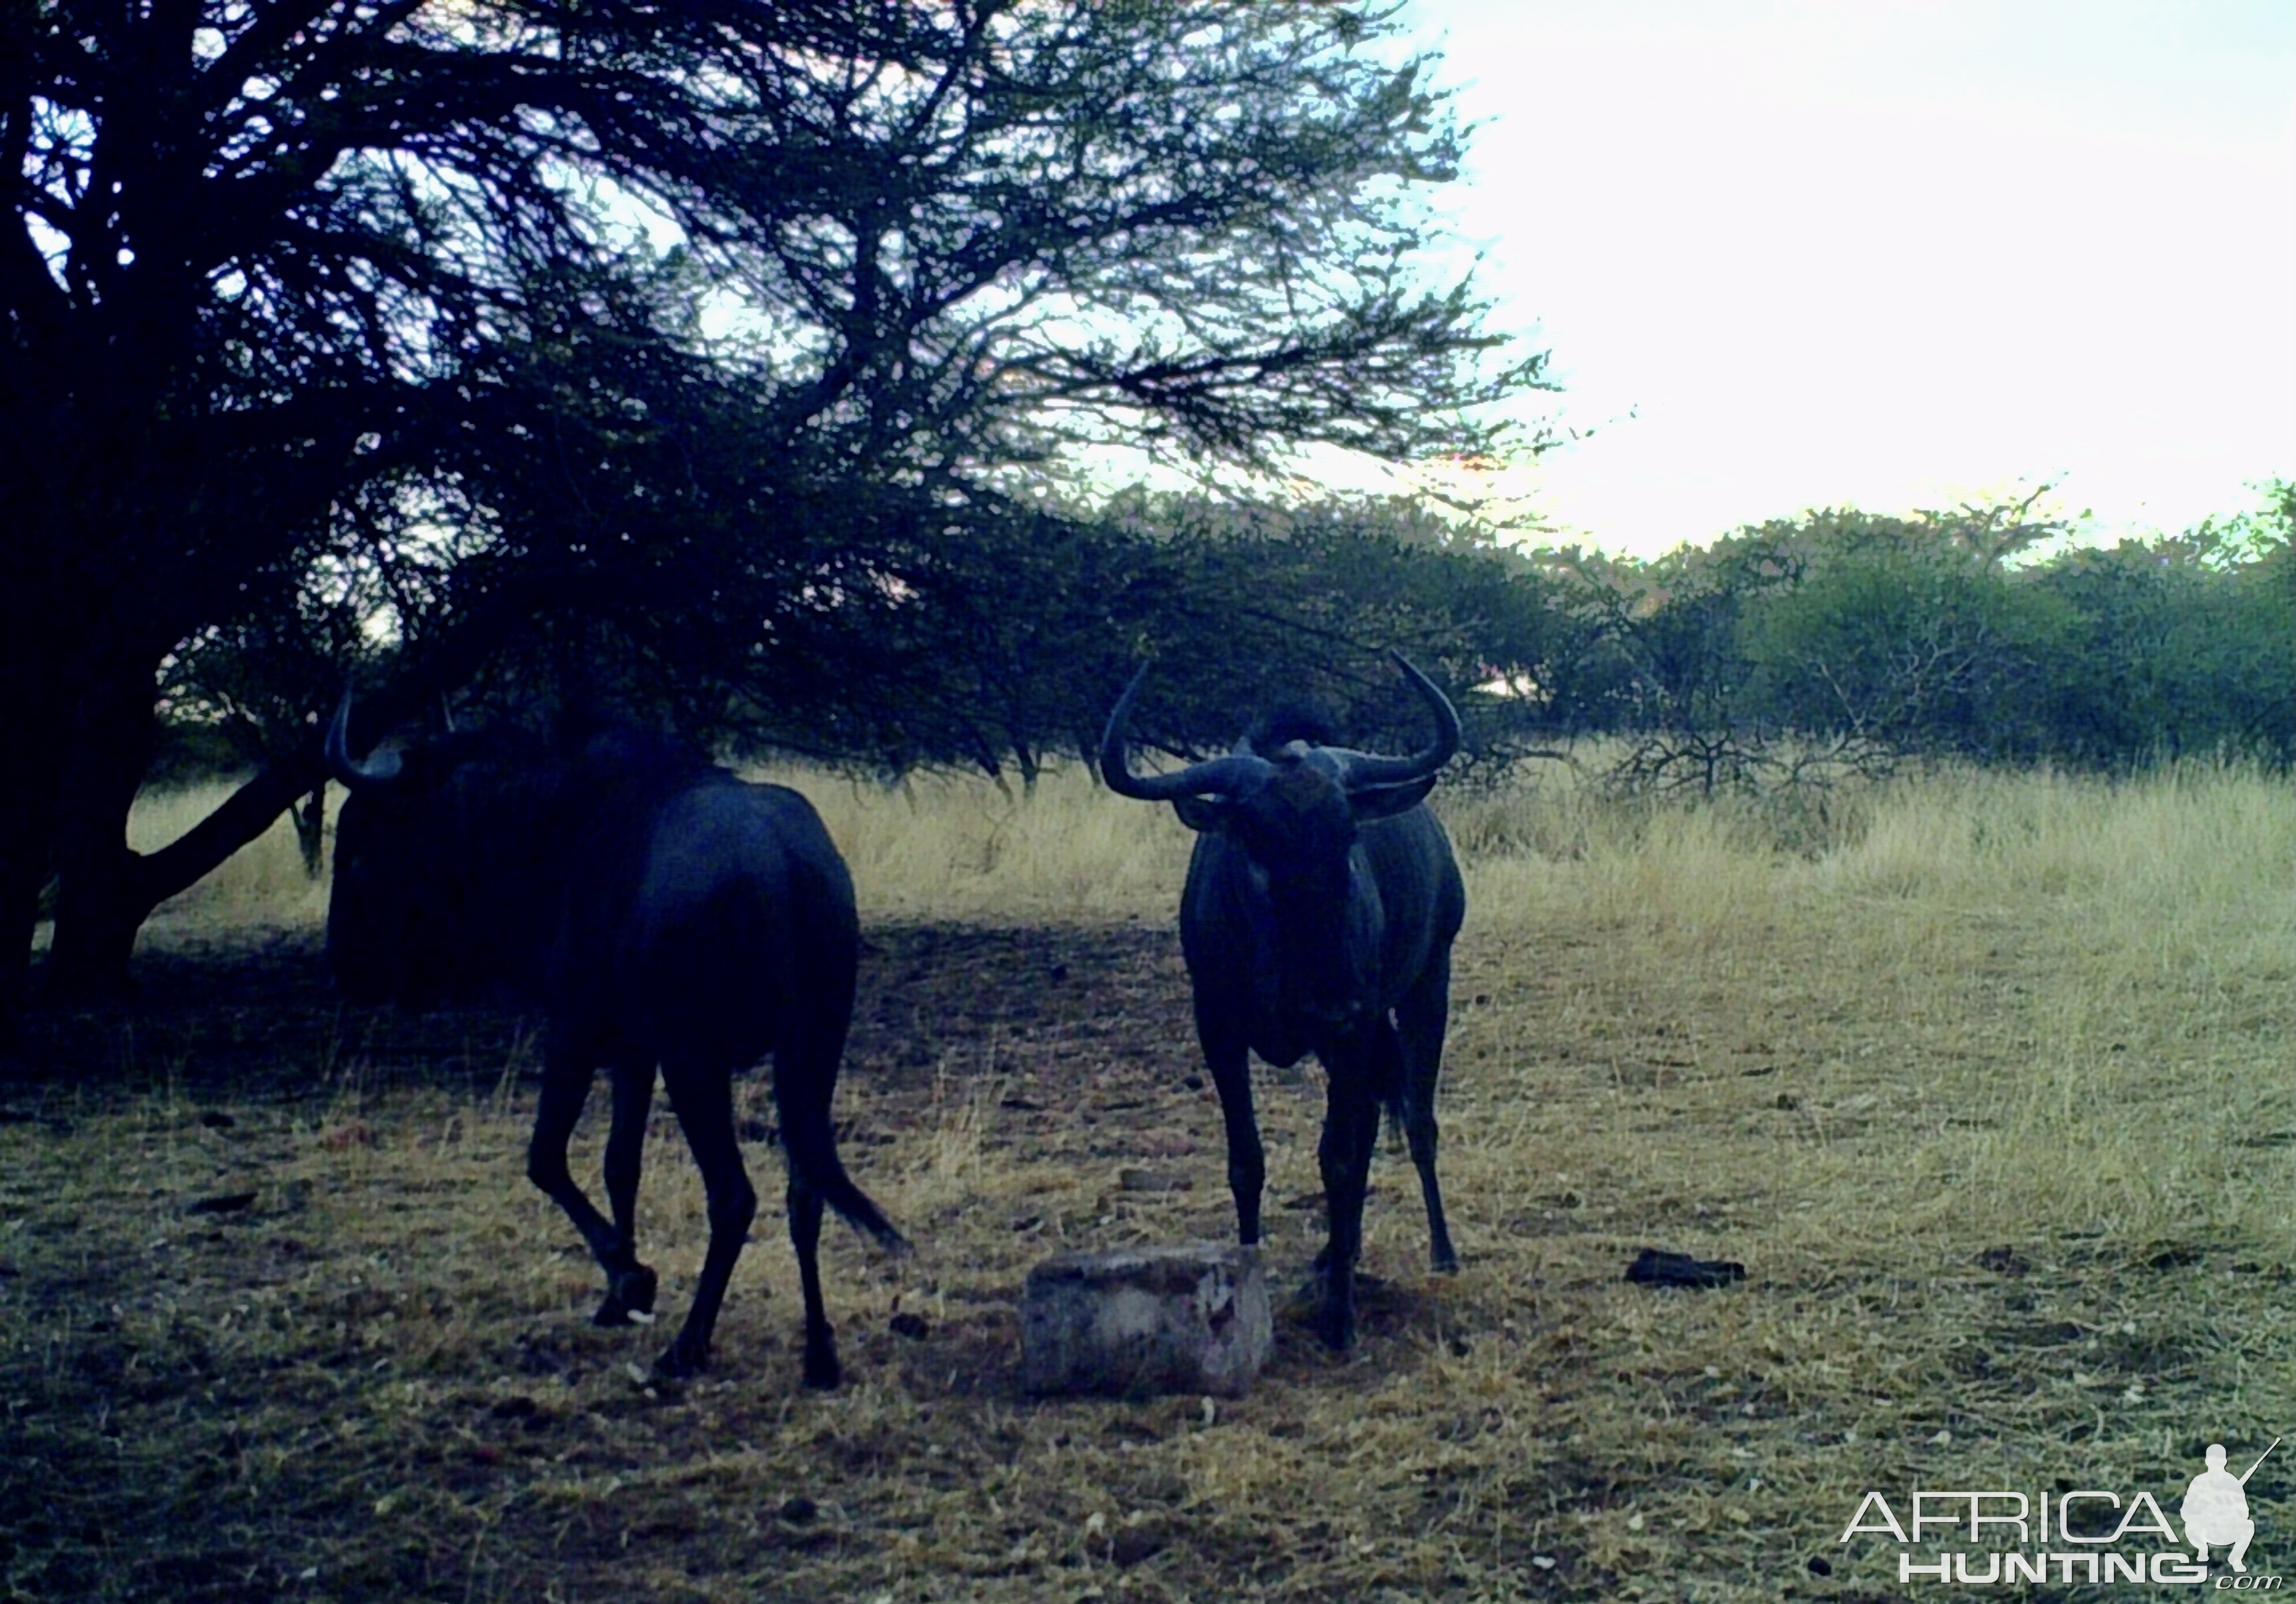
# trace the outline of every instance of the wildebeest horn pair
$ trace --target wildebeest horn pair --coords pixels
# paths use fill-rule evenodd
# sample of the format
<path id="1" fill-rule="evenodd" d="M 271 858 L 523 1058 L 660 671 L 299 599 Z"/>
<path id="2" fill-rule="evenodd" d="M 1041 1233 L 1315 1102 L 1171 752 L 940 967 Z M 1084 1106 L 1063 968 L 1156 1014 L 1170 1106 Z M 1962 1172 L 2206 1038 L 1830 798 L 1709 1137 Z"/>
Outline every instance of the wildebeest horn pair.
<path id="1" fill-rule="evenodd" d="M 1265 757 L 1244 750 L 1201 762 L 1166 775 L 1140 775 L 1129 769 L 1127 733 L 1131 708 L 1152 666 L 1144 664 L 1128 685 L 1105 724 L 1098 758 L 1105 783 L 1117 794 L 1141 800 L 1163 801 L 1186 797 L 1235 794 L 1264 782 L 1272 767 Z M 1439 726 L 1436 739 L 1419 752 L 1406 757 L 1382 756 L 1330 747 L 1317 749 L 1336 769 L 1335 778 L 1347 791 L 1410 783 L 1433 775 L 1457 752 L 1463 734 L 1456 709 L 1437 686 L 1399 653 L 1389 654 L 1434 714 Z"/>

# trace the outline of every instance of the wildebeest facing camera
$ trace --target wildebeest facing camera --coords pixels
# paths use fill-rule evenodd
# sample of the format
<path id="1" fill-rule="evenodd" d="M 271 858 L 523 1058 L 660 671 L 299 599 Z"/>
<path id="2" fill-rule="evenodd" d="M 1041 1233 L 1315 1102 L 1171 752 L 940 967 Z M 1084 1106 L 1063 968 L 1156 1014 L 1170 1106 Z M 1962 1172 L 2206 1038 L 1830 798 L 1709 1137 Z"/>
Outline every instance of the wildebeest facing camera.
<path id="1" fill-rule="evenodd" d="M 1355 1335 L 1354 1275 L 1370 1163 L 1382 1108 L 1404 1128 L 1421 1183 L 1436 1268 L 1456 1267 L 1437 1179 L 1434 1101 L 1447 1019 L 1450 948 L 1464 916 L 1464 889 L 1449 842 L 1423 800 L 1461 741 L 1457 714 L 1433 683 L 1398 655 L 1395 660 L 1437 723 L 1433 741 L 1408 757 L 1375 756 L 1332 744 L 1328 719 L 1299 701 L 1278 705 L 1232 753 L 1162 776 L 1134 774 L 1128 760 L 1128 718 L 1146 672 L 1136 675 L 1109 716 L 1099 758 L 1109 789 L 1133 799 L 1169 801 L 1198 836 L 1183 894 L 1179 923 L 1201 1045 L 1225 1113 L 1240 1241 L 1257 1243 L 1266 1164 L 1250 1101 L 1249 1055 L 1286 1068 L 1312 1051 L 1328 1071 L 1328 1103 L 1320 1153 L 1331 1234 L 1316 1266 L 1323 1285 L 1318 1326 L 1330 1346 L 1346 1349 Z"/>

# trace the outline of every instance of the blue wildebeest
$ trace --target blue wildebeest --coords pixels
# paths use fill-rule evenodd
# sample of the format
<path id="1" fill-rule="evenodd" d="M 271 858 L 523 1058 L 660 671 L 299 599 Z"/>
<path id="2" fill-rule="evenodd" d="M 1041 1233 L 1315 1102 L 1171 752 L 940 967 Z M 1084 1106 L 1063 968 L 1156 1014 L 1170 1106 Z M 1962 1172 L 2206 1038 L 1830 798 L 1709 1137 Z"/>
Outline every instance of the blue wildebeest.
<path id="1" fill-rule="evenodd" d="M 1326 1068 L 1329 1102 L 1319 1150 L 1330 1237 L 1316 1263 L 1324 1287 L 1317 1327 L 1330 1346 L 1345 1349 L 1354 1336 L 1353 1281 L 1367 1175 L 1382 1106 L 1402 1124 L 1424 1196 L 1435 1268 L 1456 1268 L 1437 1182 L 1434 1101 L 1447 1016 L 1450 949 L 1464 912 L 1464 889 L 1446 834 L 1423 802 L 1461 740 L 1456 711 L 1434 684 L 1397 653 L 1395 660 L 1434 715 L 1439 730 L 1432 744 L 1411 757 L 1376 756 L 1296 737 L 1304 728 L 1277 727 L 1222 756 L 1161 775 L 1136 774 L 1129 766 L 1126 727 L 1146 669 L 1135 676 L 1106 723 L 1099 757 L 1105 783 L 1123 797 L 1168 801 L 1197 836 L 1183 894 L 1179 925 L 1201 1046 L 1221 1101 L 1241 1242 L 1257 1243 L 1265 1166 L 1249 1082 L 1248 1053 L 1287 1068 L 1312 1050 Z"/>
<path id="2" fill-rule="evenodd" d="M 757 1205 L 738 1146 L 730 1078 L 770 1052 L 781 1136 L 788 1164 L 787 1215 L 804 1292 L 806 1383 L 834 1387 L 840 1370 L 820 1291 L 816 1248 L 824 1202 L 897 1251 L 906 1243 L 840 1166 L 829 1109 L 850 1019 L 859 941 L 849 871 L 809 803 L 789 789 L 750 783 L 632 733 L 605 733 L 569 755 L 508 728 L 472 732 L 357 762 L 347 750 L 348 694 L 326 736 L 328 768 L 352 792 L 341 813 L 326 946 L 337 983 L 352 1000 L 425 1005 L 488 988 L 540 1005 L 546 1016 L 543 1082 L 527 1173 L 573 1220 L 609 1279 L 596 1322 L 616 1325 L 652 1314 L 657 1277 L 636 1255 L 634 1207 L 657 1067 L 704 1182 L 710 1235 L 687 1320 L 655 1365 L 666 1376 L 691 1375 L 706 1363 L 717 1315 Z M 612 1113 L 603 1171 L 613 1219 L 603 1216 L 568 1171 L 568 1144 L 600 1065 L 611 1070 Z"/>

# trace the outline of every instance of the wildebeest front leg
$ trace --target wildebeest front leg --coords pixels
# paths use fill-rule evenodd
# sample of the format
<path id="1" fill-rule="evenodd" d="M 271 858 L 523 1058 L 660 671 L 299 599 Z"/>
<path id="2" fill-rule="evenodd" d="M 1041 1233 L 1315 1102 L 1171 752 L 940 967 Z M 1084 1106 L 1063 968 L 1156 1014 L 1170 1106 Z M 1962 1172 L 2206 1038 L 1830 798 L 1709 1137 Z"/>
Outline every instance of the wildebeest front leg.
<path id="1" fill-rule="evenodd" d="M 1458 1269 L 1457 1256 L 1448 1234 L 1437 1174 L 1438 1136 L 1435 1104 L 1447 1016 L 1449 987 L 1449 962 L 1447 951 L 1432 961 L 1396 1007 L 1396 1033 L 1400 1051 L 1403 1121 L 1411 1157 L 1419 1177 L 1429 1224 L 1432 1268 L 1449 1273 Z"/>
<path id="2" fill-rule="evenodd" d="M 1260 1239 L 1260 1215 L 1265 1177 L 1264 1149 L 1257 1127 L 1249 1069 L 1249 1047 L 1218 1017 L 1224 1010 L 1216 1005 L 1209 1009 L 1199 994 L 1196 1013 L 1200 1044 L 1219 1100 L 1225 1125 L 1228 1176 L 1237 1214 L 1239 1244 L 1255 1246 Z"/>
<path id="3" fill-rule="evenodd" d="M 653 1310 L 658 1284 L 655 1273 L 636 1256 L 635 1210 L 655 1077 L 652 1063 L 621 1061 L 611 1068 L 612 1117 L 603 1159 L 603 1177 L 618 1241 L 616 1253 L 603 1263 L 608 1276 L 607 1292 L 593 1321 L 603 1327 L 627 1324 L 633 1314 L 650 1315 Z"/>
<path id="4" fill-rule="evenodd" d="M 709 1238 L 689 1314 L 676 1337 L 657 1361 L 655 1370 L 668 1377 L 685 1377 L 696 1373 L 706 1364 L 715 1322 L 733 1270 L 756 1212 L 757 1199 L 741 1157 L 734 1117 L 730 1071 L 724 1066 L 667 1063 L 663 1067 L 664 1084 L 704 1183 Z"/>
<path id="5" fill-rule="evenodd" d="M 1377 1135 L 1378 1103 L 1358 1066 L 1343 1061 L 1327 1064 L 1329 1084 L 1327 1112 L 1318 1155 L 1324 1184 L 1330 1239 L 1318 1262 L 1324 1296 L 1316 1318 L 1318 1331 L 1329 1347 L 1341 1352 L 1352 1345 L 1354 1334 L 1354 1287 L 1370 1160 Z"/>

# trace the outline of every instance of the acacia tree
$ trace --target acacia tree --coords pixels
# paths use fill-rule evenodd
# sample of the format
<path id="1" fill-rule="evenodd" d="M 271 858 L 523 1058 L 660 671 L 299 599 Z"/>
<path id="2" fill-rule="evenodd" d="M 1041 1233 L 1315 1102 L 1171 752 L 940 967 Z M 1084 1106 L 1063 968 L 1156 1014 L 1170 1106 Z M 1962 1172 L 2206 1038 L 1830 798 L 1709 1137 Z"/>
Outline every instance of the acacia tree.
<path id="1" fill-rule="evenodd" d="M 1898 518 L 1835 511 L 1780 528 L 1779 536 L 1810 554 L 1798 583 L 1759 596 L 1742 622 L 1739 646 L 1758 671 L 1748 700 L 1773 723 L 1882 763 L 1894 754 L 1950 753 L 1982 760 L 2030 758 L 2049 749 L 2047 670 L 2063 656 L 2071 609 L 2009 570 L 2005 561 L 2058 533 L 2060 526 L 2029 518 L 2030 501 Z"/>
<path id="2" fill-rule="evenodd" d="M 1455 175 L 1458 134 L 1418 61 L 1393 64 L 1389 15 L 1299 0 L 22 0 L 0 10 L 0 170 L 10 177 L 9 225 L 0 241 L 0 499 L 11 520 L 0 563 L 0 938 L 26 952 L 37 887 L 51 859 L 65 882 L 52 979 L 83 986 L 117 979 L 142 915 L 309 787 L 311 754 L 274 766 L 194 839 L 139 860 L 121 830 L 144 765 L 160 667 L 187 642 L 239 627 L 291 575 L 357 553 L 365 574 L 412 574 L 385 611 L 403 638 L 462 636 L 461 665 L 552 608 L 573 620 L 619 593 L 611 571 L 751 577 L 717 599 L 832 595 L 868 605 L 872 533 L 925 550 L 1074 445 L 1105 439 L 1248 463 L 1314 439 L 1391 457 L 1491 446 L 1475 409 L 1536 380 L 1538 363 L 1504 360 L 1469 285 L 1425 286 L 1417 191 Z M 554 479 L 575 503 L 623 450 L 717 462 L 666 506 L 633 484 L 613 503 L 650 516 L 562 538 L 537 524 L 533 487 Z M 840 573 L 829 585 L 784 553 L 742 558 L 787 540 Z M 739 464 L 694 432 L 738 414 Z M 0 1016 L 13 1015 L 24 966 L 0 968 Z M 706 561 L 664 561 L 662 540 L 710 550 Z M 842 545 L 786 524 L 824 512 Z M 728 652 L 753 646 L 727 611 Z"/>

